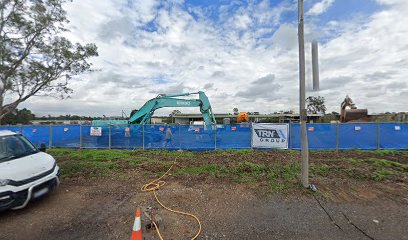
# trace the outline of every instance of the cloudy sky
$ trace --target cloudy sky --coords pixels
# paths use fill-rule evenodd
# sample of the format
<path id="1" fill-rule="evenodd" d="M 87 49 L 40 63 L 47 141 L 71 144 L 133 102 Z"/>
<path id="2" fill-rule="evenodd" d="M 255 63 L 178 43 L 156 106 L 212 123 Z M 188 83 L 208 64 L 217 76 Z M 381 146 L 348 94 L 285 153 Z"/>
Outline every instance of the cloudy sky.
<path id="1" fill-rule="evenodd" d="M 97 116 L 106 115 L 120 115 L 122 111 L 129 112 L 160 93 L 178 93 L 202 90 L 206 92 L 216 113 L 232 112 L 233 107 L 238 107 L 240 111 L 256 111 L 267 113 L 282 110 L 293 110 L 298 112 L 298 81 L 297 0 L 241 1 L 221 0 L 217 1 L 180 0 L 172 1 L 129 0 L 75 0 L 65 6 L 70 20 L 68 37 L 75 42 L 85 43 L 92 42 L 97 44 L 100 56 L 92 60 L 95 72 L 81 76 L 70 85 L 74 92 L 68 100 L 38 97 L 30 99 L 20 107 L 29 107 L 38 115 L 76 114 Z M 340 103 L 348 93 L 359 108 L 368 108 L 369 113 L 389 111 L 408 111 L 408 0 L 305 0 L 305 32 L 306 44 L 307 96 L 324 96 L 329 111 L 339 111 Z M 317 93 L 311 90 L 311 65 L 310 42 L 314 39 L 319 40 L 321 90 Z M 182 112 L 197 113 L 199 109 L 183 108 Z M 159 110 L 158 115 L 168 114 L 172 109 Z"/>

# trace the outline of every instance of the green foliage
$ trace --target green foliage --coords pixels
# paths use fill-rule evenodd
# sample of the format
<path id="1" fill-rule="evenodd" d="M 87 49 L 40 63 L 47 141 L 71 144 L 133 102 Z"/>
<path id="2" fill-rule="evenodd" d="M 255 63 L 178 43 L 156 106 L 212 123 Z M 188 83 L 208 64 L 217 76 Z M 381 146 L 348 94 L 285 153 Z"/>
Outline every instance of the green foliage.
<path id="1" fill-rule="evenodd" d="M 392 168 L 398 171 L 407 171 L 408 169 L 408 165 L 399 163 L 400 162 L 391 161 L 383 159 L 373 158 L 369 158 L 364 160 L 362 159 L 349 158 L 345 158 L 341 160 L 344 160 L 350 162 L 354 164 L 359 165 L 357 164 L 375 167 L 377 169 L 388 168 Z"/>
<path id="2" fill-rule="evenodd" d="M 272 191 L 277 192 L 282 192 L 295 188 L 299 186 L 298 179 L 298 178 L 300 171 L 300 164 L 297 162 L 289 162 L 291 163 L 280 164 L 282 163 L 276 164 L 274 164 L 270 166 L 270 170 L 268 178 L 269 178 L 269 184 Z"/>
<path id="3" fill-rule="evenodd" d="M 61 168 L 61 176 L 64 177 L 70 177 L 75 176 L 79 174 L 90 176 L 104 176 L 112 174 L 118 172 L 118 167 L 116 163 L 114 162 L 110 162 L 88 161 L 82 161 L 75 160 L 77 161 L 66 161 L 59 164 Z"/>
<path id="4" fill-rule="evenodd" d="M 253 149 L 249 149 L 251 148 L 247 149 L 231 149 L 221 150 L 217 150 L 221 153 L 237 154 L 248 154 L 253 153 Z"/>
<path id="5" fill-rule="evenodd" d="M 11 0 L 2 0 L 0 6 L 2 13 L 0 17 L 0 79 L 3 86 L 0 90 L 0 96 L 9 98 L 9 102 L 3 105 L 3 99 L 0 103 L 0 120 L 8 113 L 13 111 L 22 102 L 35 95 L 50 95 L 62 98 L 73 91 L 68 86 L 69 80 L 74 76 L 90 70 L 91 65 L 86 59 L 98 55 L 95 44 L 82 45 L 78 43 L 74 44 L 61 35 L 68 30 L 64 28 L 68 21 L 63 5 L 67 0 L 38 1 L 24 0 L 15 1 Z"/>
<path id="6" fill-rule="evenodd" d="M 364 163 L 364 161 L 360 159 L 350 158 L 343 158 L 342 160 L 348 161 L 354 164 L 359 164 Z"/>
<path id="7" fill-rule="evenodd" d="M 218 177 L 256 187 L 267 187 L 273 192 L 286 192 L 301 188 L 299 176 L 301 169 L 300 163 L 293 154 L 299 154 L 298 151 L 286 151 L 288 158 L 283 161 L 276 159 L 272 161 L 260 162 L 255 158 L 257 151 L 253 150 L 233 150 L 199 153 L 186 152 L 154 151 L 105 150 L 85 149 L 80 150 L 64 149 L 49 149 L 49 153 L 56 157 L 60 165 L 63 177 L 72 176 L 117 176 L 125 172 L 127 168 L 135 168 L 142 172 L 149 177 L 160 176 L 174 163 L 174 157 L 179 156 L 177 164 L 171 173 L 180 176 L 200 175 L 200 177 Z M 365 157 L 361 159 L 351 158 L 338 159 L 333 165 L 333 161 L 323 162 L 314 162 L 310 164 L 310 176 L 314 179 L 327 181 L 332 178 L 353 179 L 361 181 L 367 181 L 372 180 L 379 181 L 404 178 L 407 173 L 407 165 L 379 158 L 369 158 Z"/>
<path id="8" fill-rule="evenodd" d="M 244 161 L 245 162 L 240 162 L 236 165 L 235 170 L 236 173 L 238 174 L 243 173 L 260 174 L 264 173 L 267 169 L 267 167 L 263 164 Z"/>
<path id="9" fill-rule="evenodd" d="M 151 155 L 156 155 L 161 156 L 159 155 L 174 156 L 186 157 L 190 157 L 194 156 L 194 153 L 190 151 L 177 151 L 159 150 L 146 150 L 145 152 Z"/>
<path id="10" fill-rule="evenodd" d="M 330 167 L 326 164 L 311 164 L 310 166 L 310 170 L 311 176 L 328 176 L 330 169 Z"/>
<path id="11" fill-rule="evenodd" d="M 381 156 L 397 156 L 408 155 L 408 151 L 400 150 L 387 150 L 383 149 L 385 150 L 379 150 L 371 151 L 375 154 Z"/>
<path id="12" fill-rule="evenodd" d="M 370 158 L 369 161 L 373 163 L 375 166 L 386 167 L 393 167 L 398 168 L 402 170 L 408 170 L 408 165 L 402 164 L 401 163 L 387 160 L 374 158 Z"/>
<path id="13" fill-rule="evenodd" d="M 70 153 L 69 157 L 76 159 L 89 160 L 93 160 L 108 161 L 118 159 L 125 159 L 130 157 L 130 151 L 124 150 L 108 150 L 88 149 L 81 149 L 83 150 L 78 150 Z"/>
<path id="14" fill-rule="evenodd" d="M 47 152 L 47 153 L 55 157 L 64 156 L 68 156 L 72 153 L 76 151 L 77 151 L 77 150 L 65 148 L 56 148 L 52 149 L 48 149 Z"/>
<path id="15" fill-rule="evenodd" d="M 185 175 L 194 174 L 192 175 L 201 174 L 209 174 L 216 175 L 223 174 L 227 172 L 225 168 L 216 164 L 202 164 L 204 165 L 193 167 L 185 167 L 175 170 L 174 174 L 177 175 Z"/>
<path id="16" fill-rule="evenodd" d="M 30 123 L 35 117 L 35 115 L 29 110 L 25 108 L 24 108 L 20 110 L 17 109 L 5 115 L 3 119 L 1 119 L 1 124 L 3 125 L 7 125 L 26 124 L 24 125 L 30 124 Z"/>
<path id="17" fill-rule="evenodd" d="M 325 101 L 324 97 L 318 96 L 319 97 L 309 96 L 306 100 L 308 113 L 309 112 L 314 114 L 319 113 L 323 113 L 323 115 L 326 111 Z"/>
<path id="18" fill-rule="evenodd" d="M 383 181 L 386 177 L 394 174 L 394 172 L 389 170 L 381 170 L 374 172 L 372 176 L 372 178 L 376 181 Z"/>

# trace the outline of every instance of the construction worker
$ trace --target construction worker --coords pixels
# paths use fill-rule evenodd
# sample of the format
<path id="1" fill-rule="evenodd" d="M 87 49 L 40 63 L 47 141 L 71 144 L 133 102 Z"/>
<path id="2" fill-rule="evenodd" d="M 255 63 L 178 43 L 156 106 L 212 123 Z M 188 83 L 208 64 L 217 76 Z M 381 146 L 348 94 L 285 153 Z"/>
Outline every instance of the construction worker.
<path id="1" fill-rule="evenodd" d="M 173 146 L 172 140 L 173 136 L 172 132 L 170 127 L 168 127 L 165 134 L 165 146 L 163 147 L 167 148 L 170 143 Z"/>

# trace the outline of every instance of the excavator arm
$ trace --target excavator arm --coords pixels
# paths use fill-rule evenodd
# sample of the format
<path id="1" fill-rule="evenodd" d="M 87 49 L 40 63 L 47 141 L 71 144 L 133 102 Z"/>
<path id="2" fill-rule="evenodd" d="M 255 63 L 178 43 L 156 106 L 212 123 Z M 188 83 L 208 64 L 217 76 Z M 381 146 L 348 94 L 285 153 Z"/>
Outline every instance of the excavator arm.
<path id="1" fill-rule="evenodd" d="M 144 124 L 148 123 L 156 110 L 165 107 L 200 107 L 200 111 L 202 114 L 205 123 L 208 127 L 216 123 L 215 118 L 209 101 L 207 97 L 204 92 L 200 91 L 195 93 L 190 93 L 167 95 L 161 94 L 145 103 L 142 107 L 129 118 L 129 124 Z M 179 97 L 183 97 L 192 95 L 196 95 L 197 93 L 199 97 L 198 99 L 188 99 L 176 98 Z"/>

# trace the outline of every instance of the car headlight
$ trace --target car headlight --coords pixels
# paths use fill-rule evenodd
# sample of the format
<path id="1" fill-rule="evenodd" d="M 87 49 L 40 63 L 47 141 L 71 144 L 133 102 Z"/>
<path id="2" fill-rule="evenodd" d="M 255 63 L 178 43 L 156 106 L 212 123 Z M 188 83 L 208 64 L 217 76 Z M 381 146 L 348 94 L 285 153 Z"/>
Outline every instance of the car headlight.
<path id="1" fill-rule="evenodd" d="M 10 180 L 8 179 L 0 179 L 0 186 L 5 186 L 9 184 Z"/>

